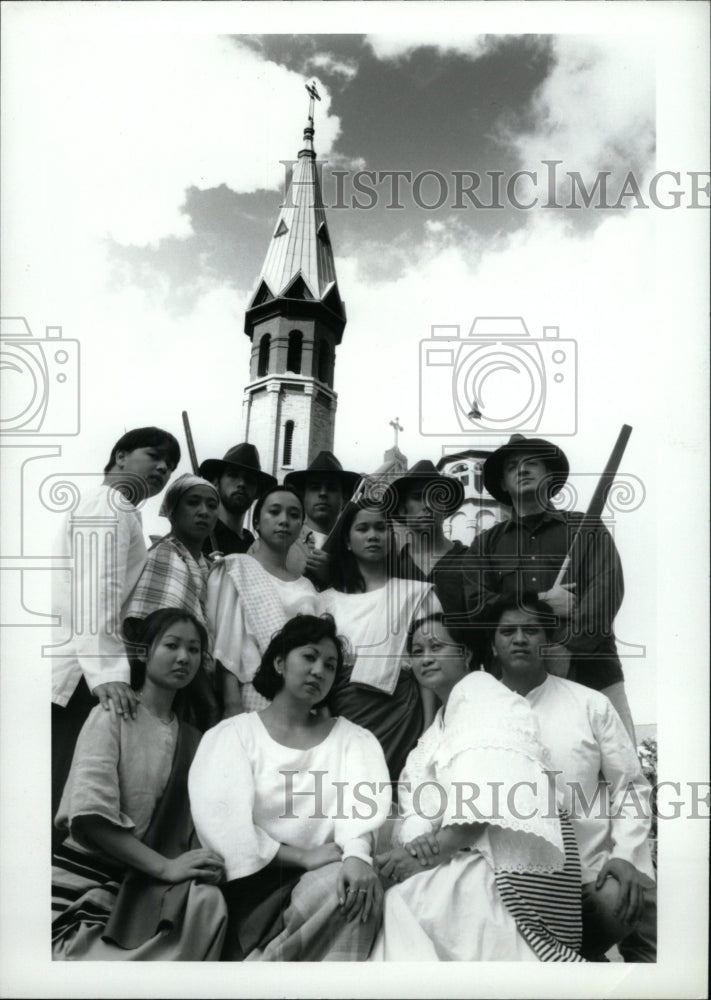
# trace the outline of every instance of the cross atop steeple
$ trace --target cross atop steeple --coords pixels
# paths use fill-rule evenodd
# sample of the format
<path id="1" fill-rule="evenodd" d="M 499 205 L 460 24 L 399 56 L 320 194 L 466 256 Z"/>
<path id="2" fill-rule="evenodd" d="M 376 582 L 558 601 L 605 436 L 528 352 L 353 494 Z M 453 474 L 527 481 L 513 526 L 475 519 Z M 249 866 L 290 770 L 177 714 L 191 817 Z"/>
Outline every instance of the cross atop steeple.
<path id="1" fill-rule="evenodd" d="M 401 425 L 399 421 L 399 417 L 396 417 L 388 423 L 392 428 L 393 426 L 395 436 L 394 447 L 397 448 L 398 446 L 398 432 L 404 431 L 404 429 Z"/>
<path id="2" fill-rule="evenodd" d="M 302 144 L 270 238 L 264 262 L 246 312 L 244 330 L 252 342 L 249 380 L 243 399 L 244 439 L 258 447 L 264 469 L 279 479 L 293 469 L 305 469 L 321 451 L 332 451 L 337 403 L 334 386 L 336 355 L 346 323 L 345 309 L 337 284 L 334 260 L 320 185 L 320 168 L 314 148 L 314 106 L 321 99 L 314 83 L 305 84 L 309 97 L 309 111 Z"/>
<path id="3" fill-rule="evenodd" d="M 318 93 L 315 83 L 310 84 L 306 84 L 305 87 L 310 96 L 309 109 L 309 119 L 313 128 L 314 120 L 314 99 L 321 101 L 320 95 Z"/>
<path id="4" fill-rule="evenodd" d="M 322 100 L 314 83 L 304 85 L 309 95 L 309 115 L 303 134 L 303 141 L 272 237 L 248 312 L 274 299 L 308 299 L 323 303 L 342 327 L 337 334 L 337 344 L 345 322 L 345 309 L 338 290 L 333 254 L 320 185 L 319 169 L 314 148 L 314 100 Z M 245 332 L 251 336 L 248 322 Z"/>

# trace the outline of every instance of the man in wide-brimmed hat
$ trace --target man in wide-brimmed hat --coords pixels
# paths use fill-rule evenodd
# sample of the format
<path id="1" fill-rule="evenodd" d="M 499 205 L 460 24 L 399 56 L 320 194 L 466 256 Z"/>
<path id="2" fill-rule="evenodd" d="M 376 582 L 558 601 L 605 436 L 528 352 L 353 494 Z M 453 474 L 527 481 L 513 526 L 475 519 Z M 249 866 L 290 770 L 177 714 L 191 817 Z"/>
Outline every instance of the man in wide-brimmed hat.
<path id="1" fill-rule="evenodd" d="M 404 475 L 389 485 L 393 516 L 407 537 L 398 557 L 398 575 L 405 578 L 430 581 L 446 615 L 463 614 L 465 610 L 462 582 L 463 558 L 468 550 L 461 542 L 447 539 L 443 527 L 444 519 L 455 513 L 464 503 L 464 488 L 459 480 L 439 472 L 430 460 L 420 460 Z"/>
<path id="2" fill-rule="evenodd" d="M 580 512 L 556 510 L 550 501 L 566 484 L 570 467 L 563 450 L 549 441 L 514 434 L 506 444 L 491 454 L 484 465 L 484 486 L 497 499 L 513 507 L 512 520 L 499 523 L 475 538 L 470 548 L 471 567 L 466 582 L 468 610 L 475 621 L 486 622 L 491 616 L 491 607 L 496 598 L 532 592 L 551 606 L 560 623 L 553 635 L 557 643 L 546 658 L 548 671 L 606 695 L 632 740 L 627 746 L 617 746 L 617 755 L 636 758 L 634 726 L 625 691 L 623 674 L 612 626 L 624 594 L 622 566 L 611 535 L 601 521 L 585 530 L 585 538 L 579 538 L 564 582 L 556 585 L 556 578 L 584 515 Z M 617 946 L 626 962 L 656 961 L 656 909 L 651 891 L 640 926 Z M 573 714 L 560 706 L 555 711 L 561 739 L 586 740 L 584 730 L 570 734 L 564 727 L 575 724 Z M 571 751 L 579 765 L 578 751 Z"/>
<path id="3" fill-rule="evenodd" d="M 245 516 L 256 497 L 277 482 L 275 478 L 261 470 L 259 455 L 255 445 L 248 443 L 239 443 L 228 450 L 223 459 L 207 459 L 201 465 L 199 471 L 201 476 L 212 483 L 218 490 L 220 501 L 217 523 L 213 532 L 218 551 L 224 554 L 245 553 L 254 542 L 254 535 L 244 527 Z M 210 554 L 212 547 L 208 538 L 205 547 L 205 554 Z"/>
<path id="4" fill-rule="evenodd" d="M 328 575 L 328 555 L 322 551 L 322 545 L 334 526 L 341 510 L 353 493 L 361 477 L 358 473 L 345 470 L 332 452 L 324 450 L 317 455 L 306 469 L 292 472 L 285 477 L 284 484 L 293 488 L 303 497 L 305 519 L 300 538 L 291 547 L 286 565 L 292 571 L 309 576 L 317 587 L 325 585 Z"/>
<path id="5" fill-rule="evenodd" d="M 550 501 L 568 481 L 569 463 L 563 451 L 551 442 L 516 434 L 485 461 L 483 473 L 485 487 L 494 498 L 513 507 L 513 518 L 495 525 L 475 538 L 469 550 L 470 565 L 466 582 L 468 610 L 475 621 L 485 624 L 488 608 L 498 596 L 534 592 L 552 607 L 559 620 L 558 643 L 548 658 L 550 671 L 605 693 L 609 697 L 634 741 L 634 728 L 624 688 L 623 674 L 613 631 L 613 621 L 623 598 L 623 573 L 614 541 L 601 521 L 578 541 L 569 570 L 562 584 L 554 582 L 584 514 L 555 509 Z"/>

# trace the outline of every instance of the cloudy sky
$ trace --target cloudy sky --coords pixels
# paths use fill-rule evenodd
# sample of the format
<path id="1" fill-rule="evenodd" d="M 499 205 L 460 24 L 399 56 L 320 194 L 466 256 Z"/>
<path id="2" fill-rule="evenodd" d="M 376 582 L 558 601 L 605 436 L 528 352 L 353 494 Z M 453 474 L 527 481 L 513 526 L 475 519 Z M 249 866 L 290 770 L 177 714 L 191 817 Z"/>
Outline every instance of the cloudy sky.
<path id="1" fill-rule="evenodd" d="M 241 406 L 250 353 L 242 322 L 283 197 L 284 163 L 297 155 L 307 112 L 306 80 L 317 81 L 316 138 L 339 284 L 349 319 L 337 357 L 335 387 L 339 396 L 335 451 L 346 467 L 372 471 L 393 441 L 389 421 L 397 415 L 405 429 L 399 443 L 411 462 L 475 443 L 499 444 L 511 433 L 461 434 L 449 400 L 425 372 L 420 395 L 420 345 L 437 325 L 455 325 L 467 334 L 476 316 L 521 316 L 535 340 L 551 325 L 577 346 L 577 393 L 555 392 L 550 346 L 543 347 L 548 397 L 538 431 L 558 440 L 569 455 L 580 505 L 585 503 L 622 423 L 635 427 L 623 467 L 636 493 L 629 512 L 616 512 L 614 529 L 625 567 L 627 591 L 617 635 L 645 652 L 625 662 L 633 713 L 637 722 L 656 722 L 658 662 L 691 655 L 677 644 L 680 630 L 657 628 L 672 601 L 675 621 L 700 612 L 669 590 L 689 571 L 687 524 L 699 515 L 698 464 L 706 450 L 704 292 L 707 280 L 706 213 L 693 209 L 690 172 L 707 170 L 706 118 L 700 99 L 708 91 L 704 5 L 503 4 L 393 5 L 404 17 L 383 13 L 381 5 L 315 4 L 35 4 L 3 4 L 3 316 L 25 316 L 37 338 L 52 324 L 80 345 L 81 434 L 61 439 L 62 458 L 44 459 L 38 475 L 101 468 L 115 439 L 127 428 L 156 422 L 182 437 L 180 410 L 189 410 L 200 457 L 219 456 L 241 437 Z M 602 170 L 608 174 L 608 208 L 572 208 L 570 174 L 578 173 L 589 190 Z M 480 204 L 492 204 L 492 176 L 500 178 L 502 195 L 492 208 L 478 207 L 455 190 L 463 171 L 481 175 Z M 408 171 L 395 208 L 389 180 L 367 181 L 363 172 Z M 683 191 L 678 210 L 655 207 L 649 189 L 660 170 L 681 173 L 659 180 L 657 201 L 673 204 L 672 190 Z M 434 437 L 419 433 L 422 408 L 434 411 Z M 167 528 L 150 506 L 144 519 L 151 532 Z M 618 198 L 630 172 L 642 195 Z M 557 183 L 550 187 L 545 161 L 557 161 Z M 506 193 L 516 170 L 526 174 Z M 372 197 L 354 187 L 358 176 Z"/>

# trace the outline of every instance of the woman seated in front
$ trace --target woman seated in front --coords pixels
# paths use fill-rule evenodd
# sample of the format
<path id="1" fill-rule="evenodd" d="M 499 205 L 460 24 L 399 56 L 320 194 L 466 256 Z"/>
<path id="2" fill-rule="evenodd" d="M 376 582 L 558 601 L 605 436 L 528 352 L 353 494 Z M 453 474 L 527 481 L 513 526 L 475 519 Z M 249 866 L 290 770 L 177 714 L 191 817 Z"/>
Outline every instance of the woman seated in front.
<path id="1" fill-rule="evenodd" d="M 442 704 L 433 722 L 409 755 L 399 785 L 400 825 L 396 832 L 397 846 L 376 858 L 381 875 L 393 884 L 386 893 L 383 926 L 370 960 L 500 960 L 580 961 L 581 919 L 580 863 L 569 821 L 560 815 L 534 717 L 527 701 L 484 672 L 469 673 L 469 652 L 444 626 L 441 614 L 415 621 L 408 634 L 407 648 L 416 678 L 422 687 L 433 691 Z"/>
<path id="2" fill-rule="evenodd" d="M 381 747 L 372 734 L 344 718 L 334 718 L 321 711 L 343 661 L 343 650 L 331 616 L 299 615 L 287 622 L 269 644 L 253 682 L 256 691 L 270 701 L 265 710 L 232 716 L 205 734 L 188 777 L 191 808 L 202 844 L 223 856 L 228 883 L 223 887 L 230 915 L 224 959 L 356 961 L 366 959 L 381 921 L 382 888 L 372 865 L 373 834 L 386 819 L 390 805 L 390 782 Z"/>
<path id="3" fill-rule="evenodd" d="M 135 718 L 126 720 L 96 704 L 80 733 L 55 825 L 67 834 L 53 856 L 52 885 L 52 955 L 55 960 L 135 961 L 140 960 L 218 961 L 227 924 L 226 904 L 216 884 L 224 878 L 222 857 L 197 842 L 189 809 L 187 786 L 188 770 L 201 735 L 193 727 L 177 718 L 176 704 L 196 674 L 207 651 L 207 635 L 202 624 L 187 611 L 169 608 L 149 613 L 134 636 L 142 651 L 132 664 L 132 682 L 140 693 Z"/>

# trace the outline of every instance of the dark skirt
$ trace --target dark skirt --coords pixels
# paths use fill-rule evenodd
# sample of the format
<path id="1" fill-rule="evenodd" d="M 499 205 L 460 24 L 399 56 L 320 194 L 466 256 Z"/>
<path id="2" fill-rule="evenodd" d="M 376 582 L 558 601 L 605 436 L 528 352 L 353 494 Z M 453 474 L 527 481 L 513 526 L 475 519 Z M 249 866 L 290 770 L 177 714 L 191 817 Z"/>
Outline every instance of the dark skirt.
<path id="1" fill-rule="evenodd" d="M 424 720 L 422 704 L 418 685 L 411 670 L 401 669 L 394 692 L 390 695 L 369 686 L 350 682 L 352 667 L 344 665 L 337 677 L 329 700 L 334 714 L 342 716 L 372 732 L 380 742 L 392 780 L 397 781 L 405 764 L 408 753 L 414 747 L 423 731 Z"/>
<path id="2" fill-rule="evenodd" d="M 283 929 L 283 915 L 290 899 L 292 890 L 303 874 L 302 870 L 289 866 L 280 866 L 275 863 L 251 875 L 227 882 L 220 887 L 228 907 L 228 925 L 221 961 L 242 961 L 254 948 L 262 948 Z"/>

